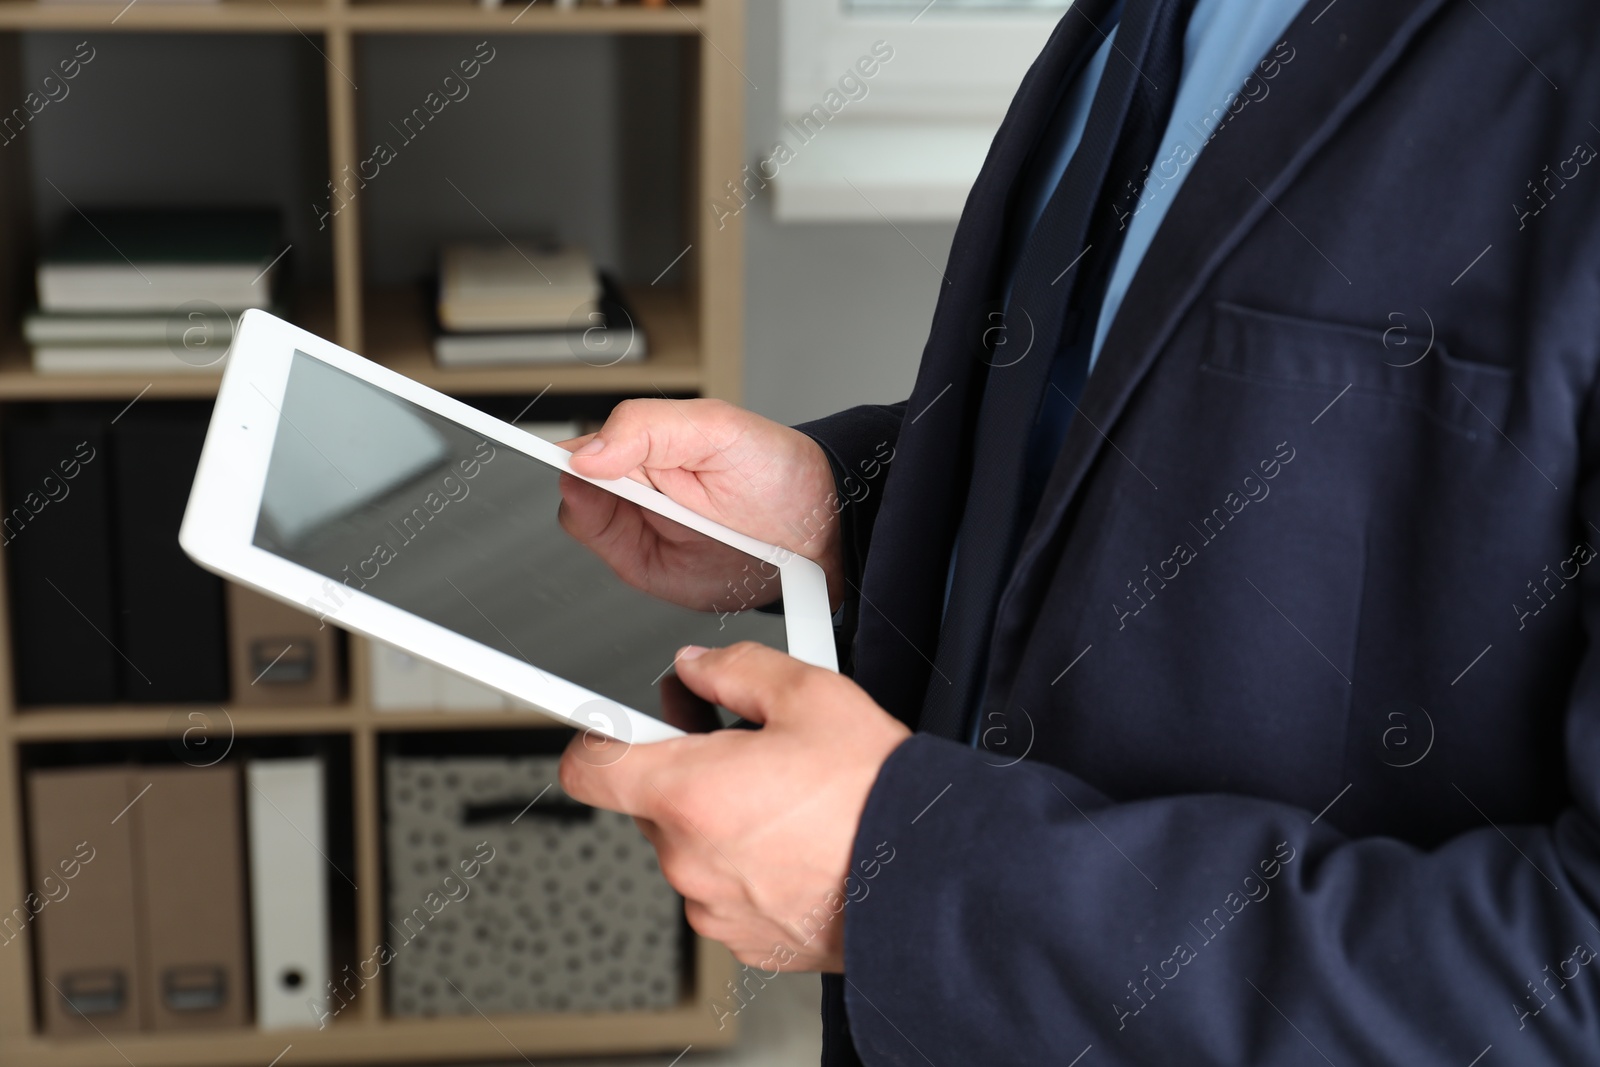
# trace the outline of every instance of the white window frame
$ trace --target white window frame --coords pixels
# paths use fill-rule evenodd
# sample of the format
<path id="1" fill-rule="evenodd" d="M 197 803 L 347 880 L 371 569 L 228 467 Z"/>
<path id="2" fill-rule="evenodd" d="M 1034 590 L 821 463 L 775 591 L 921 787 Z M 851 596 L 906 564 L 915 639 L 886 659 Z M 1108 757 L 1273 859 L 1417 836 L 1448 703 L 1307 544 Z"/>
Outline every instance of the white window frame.
<path id="1" fill-rule="evenodd" d="M 844 0 L 780 0 L 780 140 L 794 141 L 793 124 L 833 95 L 835 102 L 843 95 L 839 82 L 847 73 L 866 85 L 866 96 L 849 100 L 776 176 L 775 216 L 783 222 L 894 221 L 948 221 L 957 218 L 991 140 L 1021 80 L 1062 16 L 1061 10 L 942 10 L 939 0 L 920 10 L 847 10 Z M 894 50 L 871 77 L 863 77 L 857 65 L 881 40 Z"/>
<path id="2" fill-rule="evenodd" d="M 868 95 L 845 109 L 854 118 L 907 118 L 931 120 L 986 119 L 998 123 L 1019 83 L 1061 17 L 1061 12 L 1018 9 L 1003 11 L 942 10 L 939 0 L 917 13 L 898 10 L 846 11 L 845 0 L 781 0 L 782 110 L 788 119 L 810 110 L 881 39 L 894 49 L 893 57 L 869 83 Z"/>

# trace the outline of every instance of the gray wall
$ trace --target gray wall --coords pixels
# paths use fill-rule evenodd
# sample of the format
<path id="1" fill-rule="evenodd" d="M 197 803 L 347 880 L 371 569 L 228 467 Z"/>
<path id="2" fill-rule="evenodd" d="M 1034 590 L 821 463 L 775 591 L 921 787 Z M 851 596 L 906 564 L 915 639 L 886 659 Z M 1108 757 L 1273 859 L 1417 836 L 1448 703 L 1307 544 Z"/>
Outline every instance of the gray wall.
<path id="1" fill-rule="evenodd" d="M 293 250 L 289 261 L 304 282 L 325 284 L 331 274 L 330 229 L 318 227 L 312 201 L 326 198 L 327 143 L 320 57 L 299 36 L 111 33 L 23 34 L 21 85 L 34 90 L 85 39 L 95 52 L 58 101 L 48 104 L 5 151 L 27 153 L 33 183 L 30 192 L 40 233 L 48 234 L 76 207 L 273 204 L 284 213 Z"/>
<path id="2" fill-rule="evenodd" d="M 490 42 L 493 58 L 471 83 L 451 83 L 459 102 L 447 103 L 431 121 L 422 106 L 429 93 L 440 91 L 445 77 L 476 52 L 480 38 L 396 35 L 358 38 L 358 64 L 362 86 L 360 144 L 393 146 L 395 157 L 359 195 L 365 197 L 363 224 L 370 282 L 389 286 L 429 274 L 440 243 L 458 239 L 499 240 L 497 234 L 555 237 L 583 245 L 602 263 L 629 281 L 648 283 L 682 250 L 681 108 L 674 91 L 682 76 L 681 42 L 673 38 L 616 38 L 600 36 L 501 35 Z M 420 116 L 407 127 L 406 115 Z"/>
<path id="3" fill-rule="evenodd" d="M 676 93 L 684 58 L 676 40 L 500 36 L 495 60 L 411 142 L 392 130 L 475 47 L 473 38 L 400 36 L 363 41 L 353 76 L 360 87 L 362 144 L 393 143 L 396 156 L 357 195 L 362 199 L 370 281 L 400 284 L 426 276 L 441 238 L 546 231 L 585 243 L 629 279 L 648 281 L 683 248 L 681 131 Z M 27 131 L 36 212 L 47 229 L 76 204 L 277 202 L 285 211 L 302 281 L 326 282 L 331 250 L 314 205 L 327 205 L 322 59 L 299 35 L 91 35 L 98 53 L 61 103 L 51 105 Z M 746 208 L 746 402 L 765 415 L 793 423 L 857 403 L 898 401 L 908 393 L 941 279 L 926 259 L 945 265 L 952 225 L 776 224 L 768 195 Z M 778 0 L 751 0 L 745 72 L 757 88 L 747 92 L 747 156 L 758 160 L 778 130 Z M 25 34 L 23 83 L 34 85 L 83 35 Z"/>

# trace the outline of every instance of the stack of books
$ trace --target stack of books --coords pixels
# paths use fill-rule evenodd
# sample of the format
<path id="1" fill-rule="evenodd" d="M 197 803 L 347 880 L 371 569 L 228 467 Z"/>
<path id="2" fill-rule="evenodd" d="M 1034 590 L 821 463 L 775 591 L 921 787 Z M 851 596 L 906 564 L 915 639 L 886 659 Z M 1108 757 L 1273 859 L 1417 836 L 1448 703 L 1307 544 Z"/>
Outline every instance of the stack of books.
<path id="1" fill-rule="evenodd" d="M 495 244 L 455 244 L 442 251 L 437 312 L 440 328 L 434 344 L 435 360 L 442 367 L 498 366 L 570 362 L 601 366 L 645 358 L 646 340 L 634 314 L 623 303 L 615 285 L 596 270 L 590 257 L 582 250 L 533 241 L 506 241 Z"/>
<path id="2" fill-rule="evenodd" d="M 269 209 L 113 210 L 71 214 L 48 245 L 37 266 L 38 309 L 24 317 L 23 333 L 31 347 L 34 370 L 45 373 L 143 373 L 220 371 L 240 313 L 245 309 L 271 307 L 275 283 L 284 268 L 286 250 L 277 213 Z"/>

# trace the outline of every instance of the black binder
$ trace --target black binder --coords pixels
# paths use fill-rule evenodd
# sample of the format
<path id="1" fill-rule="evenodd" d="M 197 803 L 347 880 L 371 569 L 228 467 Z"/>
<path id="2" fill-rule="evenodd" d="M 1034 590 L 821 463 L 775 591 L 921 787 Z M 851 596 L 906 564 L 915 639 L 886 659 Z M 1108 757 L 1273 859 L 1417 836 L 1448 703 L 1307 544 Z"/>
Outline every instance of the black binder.
<path id="1" fill-rule="evenodd" d="M 224 702 L 228 697 L 223 581 L 190 561 L 178 544 L 178 533 L 209 420 L 209 404 L 143 402 L 133 407 L 112 426 L 109 442 L 113 461 L 118 618 L 115 637 L 126 658 L 118 657 L 121 699 L 133 702 Z"/>
<path id="2" fill-rule="evenodd" d="M 120 659 L 110 642 L 117 640 L 109 499 L 112 464 L 103 429 L 114 414 L 89 405 L 26 405 L 9 412 L 3 435 L 4 514 L 0 516 L 0 540 L 8 562 L 10 612 L 16 697 L 19 704 L 104 704 L 116 699 Z"/>

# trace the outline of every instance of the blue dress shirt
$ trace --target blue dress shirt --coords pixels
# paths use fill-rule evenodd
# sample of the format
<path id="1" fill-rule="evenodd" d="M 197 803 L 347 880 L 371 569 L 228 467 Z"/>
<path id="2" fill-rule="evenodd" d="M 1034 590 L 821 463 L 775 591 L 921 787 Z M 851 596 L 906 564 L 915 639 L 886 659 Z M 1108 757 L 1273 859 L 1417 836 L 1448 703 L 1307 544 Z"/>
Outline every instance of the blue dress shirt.
<path id="1" fill-rule="evenodd" d="M 1172 116 L 1162 138 L 1163 147 L 1128 219 L 1129 229 L 1109 279 L 1091 349 L 1091 370 L 1126 291 L 1160 224 L 1194 162 L 1212 137 L 1226 135 L 1227 118 L 1248 106 L 1263 106 L 1270 96 L 1272 79 L 1282 73 L 1292 49 L 1275 56 L 1274 49 L 1305 0 L 1198 0 L 1186 29 L 1183 68 Z M 1052 133 L 1061 137 L 1057 146 L 1041 146 L 1040 160 L 1049 160 L 1029 180 L 1031 196 L 1027 197 L 1025 231 L 1032 230 L 1082 138 L 1093 97 L 1116 37 L 1114 28 L 1074 81 L 1058 106 L 1069 116 L 1065 122 L 1052 123 Z M 1012 246 L 1020 254 L 1021 241 Z"/>

